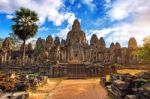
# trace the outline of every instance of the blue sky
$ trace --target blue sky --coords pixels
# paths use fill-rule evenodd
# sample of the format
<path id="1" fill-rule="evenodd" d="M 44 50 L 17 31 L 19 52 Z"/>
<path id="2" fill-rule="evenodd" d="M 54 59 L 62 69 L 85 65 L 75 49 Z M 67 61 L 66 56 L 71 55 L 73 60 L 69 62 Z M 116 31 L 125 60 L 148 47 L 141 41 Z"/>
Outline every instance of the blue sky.
<path id="1" fill-rule="evenodd" d="M 103 36 L 108 47 L 111 42 L 120 42 L 122 46 L 127 46 L 127 42 L 131 36 L 136 38 L 139 45 L 142 45 L 142 42 L 143 38 L 150 34 L 150 0 L 0 0 L 0 38 L 4 38 L 10 35 L 7 35 L 12 32 L 11 27 L 12 23 L 11 19 L 14 15 L 15 10 L 21 7 L 26 7 L 37 12 L 39 16 L 40 21 L 39 22 L 39 30 L 37 34 L 34 38 L 30 39 L 29 42 L 33 40 L 35 40 L 39 37 L 45 38 L 49 35 L 52 35 L 53 37 L 58 36 L 65 39 L 68 32 L 71 28 L 72 23 L 76 18 L 80 20 L 82 29 L 86 34 L 87 38 L 87 40 L 90 40 L 92 34 L 96 34 L 99 38 Z"/>

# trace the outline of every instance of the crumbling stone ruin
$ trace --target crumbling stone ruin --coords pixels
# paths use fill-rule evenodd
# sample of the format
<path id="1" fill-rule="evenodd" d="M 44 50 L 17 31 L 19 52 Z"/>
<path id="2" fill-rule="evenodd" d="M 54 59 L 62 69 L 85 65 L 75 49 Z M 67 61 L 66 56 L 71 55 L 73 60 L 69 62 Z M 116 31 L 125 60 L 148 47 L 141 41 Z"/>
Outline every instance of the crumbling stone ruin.
<path id="1" fill-rule="evenodd" d="M 128 43 L 128 48 L 122 48 L 119 42 L 113 43 L 114 42 L 111 43 L 109 48 L 106 48 L 105 41 L 103 37 L 98 38 L 96 34 L 93 34 L 91 37 L 90 44 L 87 43 L 87 39 L 86 38 L 85 33 L 81 28 L 80 23 L 77 19 L 73 22 L 72 29 L 68 32 L 66 40 L 62 39 L 61 41 L 58 37 L 53 38 L 50 34 L 46 39 L 39 38 L 36 43 L 35 48 L 33 49 L 31 44 L 26 45 L 26 60 L 26 64 L 44 64 L 46 63 L 51 64 L 70 63 L 95 63 L 106 64 L 104 63 L 111 64 L 115 64 L 113 63 L 122 64 L 136 64 L 137 62 L 137 58 L 132 55 L 132 51 L 136 48 L 137 48 L 137 43 L 135 39 L 136 38 L 130 38 L 129 42 Z M 6 38 L 2 45 L 2 48 L 0 48 L 0 64 L 13 64 L 17 65 L 21 64 L 21 60 L 23 47 L 21 45 L 20 50 L 16 50 L 18 51 L 12 49 L 13 44 L 11 40 L 8 38 Z"/>
<path id="2" fill-rule="evenodd" d="M 150 99 L 150 72 L 142 72 L 144 73 L 140 73 L 134 76 L 129 74 L 111 74 L 110 76 L 110 80 L 108 81 L 107 82 L 105 77 L 102 77 L 101 82 L 102 85 L 107 89 L 109 97 L 111 98 L 109 99 Z"/>
<path id="3" fill-rule="evenodd" d="M 10 73 L 6 72 L 8 73 L 2 73 L 1 71 L 0 76 L 0 98 L 3 99 L 29 99 L 29 95 L 28 91 L 33 91 L 37 90 L 38 87 L 42 86 L 47 83 L 48 79 L 48 77 L 46 76 L 35 75 L 25 74 L 20 74 Z"/>

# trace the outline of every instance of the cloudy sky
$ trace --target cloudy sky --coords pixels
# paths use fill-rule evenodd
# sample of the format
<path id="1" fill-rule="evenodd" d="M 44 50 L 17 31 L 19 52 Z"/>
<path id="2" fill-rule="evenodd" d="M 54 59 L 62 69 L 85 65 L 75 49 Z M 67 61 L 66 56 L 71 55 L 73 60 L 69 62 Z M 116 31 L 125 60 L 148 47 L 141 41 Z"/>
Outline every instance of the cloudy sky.
<path id="1" fill-rule="evenodd" d="M 142 43 L 143 38 L 149 35 L 150 35 L 150 0 L 0 0 L 0 38 L 4 38 L 8 36 L 8 34 L 12 32 L 11 27 L 12 23 L 11 19 L 14 15 L 15 10 L 19 9 L 21 7 L 26 7 L 37 12 L 39 16 L 39 29 L 37 35 L 29 41 L 39 38 L 38 37 L 46 38 L 48 35 L 52 35 L 53 37 L 58 36 L 62 39 L 62 38 L 66 38 L 67 33 L 71 28 L 72 23 L 76 18 L 80 20 L 82 29 L 86 34 L 87 38 L 87 40 L 89 40 L 92 34 L 97 34 L 98 37 L 104 37 L 104 38 L 108 47 L 111 42 L 120 42 L 122 47 L 123 46 L 127 46 L 127 41 L 128 41 L 130 37 L 134 37 L 137 39 L 138 45 L 141 45 Z"/>

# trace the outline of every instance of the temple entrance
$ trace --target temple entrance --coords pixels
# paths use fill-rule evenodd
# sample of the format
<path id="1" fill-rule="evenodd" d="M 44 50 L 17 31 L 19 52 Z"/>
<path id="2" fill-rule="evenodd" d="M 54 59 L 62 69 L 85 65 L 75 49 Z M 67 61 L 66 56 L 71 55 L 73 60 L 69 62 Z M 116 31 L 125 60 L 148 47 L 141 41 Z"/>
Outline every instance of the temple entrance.
<path id="1" fill-rule="evenodd" d="M 82 64 L 69 64 L 69 66 L 67 68 L 67 78 L 86 78 L 87 77 L 86 70 L 86 65 Z"/>
<path id="2" fill-rule="evenodd" d="M 79 61 L 79 52 L 78 51 L 74 51 L 73 58 L 74 61 Z"/>
<path id="3" fill-rule="evenodd" d="M 76 53 L 74 56 L 74 60 L 76 60 L 77 62 L 78 58 L 78 54 Z"/>

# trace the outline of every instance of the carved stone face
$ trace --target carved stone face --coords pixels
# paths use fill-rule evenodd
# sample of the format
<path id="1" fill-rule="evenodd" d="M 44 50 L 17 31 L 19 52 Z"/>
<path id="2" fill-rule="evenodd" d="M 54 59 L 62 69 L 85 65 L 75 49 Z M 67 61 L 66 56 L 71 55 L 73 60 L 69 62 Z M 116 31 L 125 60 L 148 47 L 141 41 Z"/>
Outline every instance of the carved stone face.
<path id="1" fill-rule="evenodd" d="M 80 31 L 81 29 L 80 28 L 80 24 L 78 20 L 76 19 L 73 24 L 72 29 L 72 30 L 76 31 Z"/>

